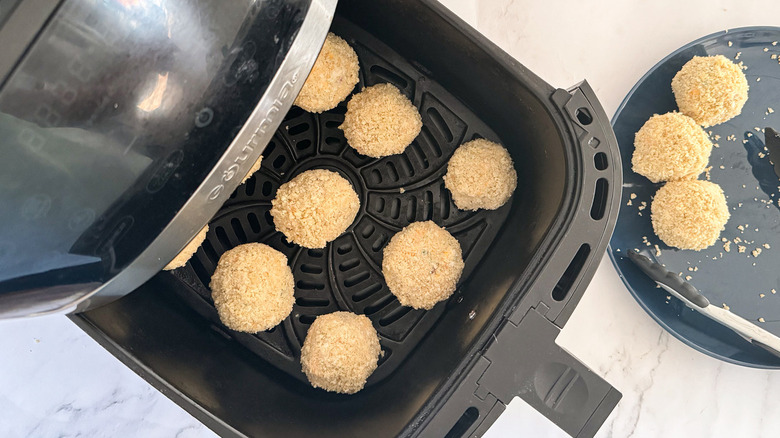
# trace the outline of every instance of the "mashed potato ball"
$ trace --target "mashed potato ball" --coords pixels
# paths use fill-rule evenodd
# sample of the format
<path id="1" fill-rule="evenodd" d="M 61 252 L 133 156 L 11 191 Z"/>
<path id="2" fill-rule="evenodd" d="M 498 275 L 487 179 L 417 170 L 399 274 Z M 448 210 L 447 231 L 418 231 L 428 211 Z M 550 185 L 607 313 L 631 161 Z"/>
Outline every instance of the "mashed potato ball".
<path id="1" fill-rule="evenodd" d="M 332 33 L 329 33 L 313 67 L 294 103 L 301 108 L 309 112 L 320 113 L 334 108 L 350 94 L 359 80 L 358 74 L 359 66 L 358 58 L 355 52 L 346 41 Z"/>
<path id="2" fill-rule="evenodd" d="M 340 127 L 343 131 L 348 144 L 361 154 L 377 158 L 402 153 L 417 136 L 422 128 L 422 119 L 416 107 L 394 86 L 390 84 L 379 84 L 367 88 L 353 96 L 349 102 L 343 123 Z"/>
<path id="3" fill-rule="evenodd" d="M 513 166 L 512 160 L 507 150 L 499 144 L 483 139 L 476 139 L 461 145 L 449 160 L 447 173 L 444 177 L 445 185 L 452 195 L 453 200 L 458 208 L 464 210 L 470 210 L 485 209 L 494 210 L 505 204 L 512 195 L 517 185 L 517 174 Z"/>
<path id="4" fill-rule="evenodd" d="M 376 369 L 381 350 L 378 335 L 367 316 L 341 311 L 317 317 L 309 329 L 301 351 L 301 359 L 302 369 L 312 386 L 329 391 L 348 394 L 354 394 L 363 388 L 367 379 Z"/>
<path id="5" fill-rule="evenodd" d="M 249 178 L 261 168 L 262 162 L 263 157 L 261 155 L 257 160 L 252 166 L 247 174 L 243 179 L 240 184 L 244 184 Z"/>
<path id="6" fill-rule="evenodd" d="M 202 229 L 201 229 L 193 239 L 184 247 L 180 253 L 163 268 L 163 270 L 173 270 L 184 266 L 187 262 L 195 253 L 205 239 L 208 231 L 208 224 Z"/>
<path id="7" fill-rule="evenodd" d="M 292 310 L 294 299 L 294 280 L 285 255 L 269 246 L 259 243 L 247 243 L 226 251 L 220 258 L 210 283 L 214 303 L 222 322 L 230 329 L 243 332 L 254 333 L 272 328 L 285 319 Z"/>
<path id="8" fill-rule="evenodd" d="M 358 212 L 360 205 L 358 196 L 350 183 L 338 173 L 322 169 L 317 169 L 304 172 L 278 188 L 270 212 L 277 230 L 283 233 L 289 241 L 308 248 L 322 248 L 343 233 L 353 222 Z"/>
<path id="9" fill-rule="evenodd" d="M 632 158 L 632 164 L 634 172 L 639 173 L 655 183 L 672 180 L 689 179 L 694 179 L 706 169 L 713 146 L 707 134 L 692 118 L 677 112 L 671 112 L 661 115 L 655 115 L 650 118 L 635 135 L 634 144 L 635 148 Z"/>
<path id="10" fill-rule="evenodd" d="M 420 309 L 430 309 L 437 303 L 448 298 L 454 291 L 464 268 L 461 249 L 458 241 L 448 232 L 431 221 L 413 223 L 393 236 L 383 252 L 382 271 L 388 287 L 402 305 Z"/>
<path id="11" fill-rule="evenodd" d="M 730 216 L 723 191 L 718 185 L 707 181 L 693 180 L 669 182 L 657 191 L 651 206 L 651 218 L 654 231 L 662 241 L 668 245 L 682 249 L 700 250 L 715 244 Z"/>
<path id="12" fill-rule="evenodd" d="M 748 84 L 741 67 L 721 55 L 705 57 L 692 57 L 672 79 L 672 89 L 679 109 L 704 127 L 720 124 L 740 114 L 743 107 L 748 98 Z"/>

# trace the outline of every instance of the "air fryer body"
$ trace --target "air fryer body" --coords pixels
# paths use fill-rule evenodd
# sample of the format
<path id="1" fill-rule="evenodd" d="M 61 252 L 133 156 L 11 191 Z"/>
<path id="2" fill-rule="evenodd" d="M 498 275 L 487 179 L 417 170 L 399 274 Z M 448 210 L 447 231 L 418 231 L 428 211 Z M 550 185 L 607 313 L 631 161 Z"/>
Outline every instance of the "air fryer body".
<path id="1" fill-rule="evenodd" d="M 0 13 L 0 134 L 3 140 L 0 171 L 0 318 L 69 310 L 84 310 L 127 294 L 160 270 L 208 221 L 256 161 L 297 94 L 316 57 L 332 18 L 336 0 L 198 1 L 194 2 L 49 0 L 45 1 L 17 1 Z"/>
<path id="2" fill-rule="evenodd" d="M 616 220 L 622 174 L 616 140 L 601 106 L 586 82 L 568 90 L 554 89 L 433 0 L 342 0 L 336 10 L 335 0 L 199 0 L 193 3 L 158 0 L 20 0 L 0 15 L 0 131 L 4 142 L 0 166 L 0 318 L 70 309 L 73 321 L 146 380 L 222 436 L 374 436 L 481 436 L 515 396 L 521 397 L 573 436 L 592 437 L 621 396 L 614 388 L 554 343 L 600 261 Z M 297 282 L 295 311 L 275 329 L 254 334 L 232 332 L 219 321 L 206 285 L 210 266 L 231 246 L 276 234 L 271 217 L 262 213 L 279 182 L 315 165 L 342 169 L 365 196 L 361 208 L 382 211 L 386 227 L 349 227 L 356 244 L 305 252 L 311 258 L 331 257 L 326 269 L 308 269 L 307 275 L 323 274 L 326 280 Z M 332 29 L 355 47 L 361 61 L 360 86 L 389 81 L 405 92 L 420 109 L 424 130 L 407 154 L 375 161 L 351 150 L 338 127 L 346 106 L 318 115 L 289 109 L 312 66 L 336 11 Z M 381 273 L 339 276 L 334 269 L 357 269 L 350 251 L 364 251 L 363 260 L 376 263 L 390 234 L 414 220 L 465 218 L 448 229 L 462 242 L 471 241 L 469 267 L 452 298 L 427 313 L 405 311 L 385 289 Z M 338 309 L 367 315 L 378 329 L 386 355 L 364 390 L 350 396 L 314 389 L 302 376 L 299 365 L 300 343 L 315 316 Z M 457 212 L 440 180 L 452 151 L 461 143 L 481 135 L 503 143 L 514 159 L 519 185 L 510 202 L 488 220 L 470 212 Z M 212 229 L 190 264 L 173 272 L 158 272 L 209 221 Z M 258 176 L 236 189 L 261 152 L 266 158 Z M 304 253 L 277 235 L 276 249 Z M 253 209 L 245 222 L 232 210 Z M 331 292 L 330 284 L 340 283 L 349 293 Z M 401 178 L 418 179 L 407 187 L 397 185 Z"/>
<path id="3" fill-rule="evenodd" d="M 360 88 L 382 82 L 393 83 L 419 108 L 423 122 L 421 134 L 403 154 L 375 160 L 355 153 L 339 129 L 347 108 L 344 104 L 319 115 L 291 109 L 266 150 L 261 170 L 235 192 L 211 221 L 207 239 L 185 268 L 158 274 L 128 296 L 107 305 L 72 316 L 76 323 L 140 375 L 221 436 L 348 437 L 459 437 L 482 435 L 514 397 L 520 397 L 573 436 L 592 437 L 619 400 L 621 394 L 554 342 L 577 304 L 602 257 L 616 220 L 622 174 L 617 144 L 603 110 L 586 82 L 567 90 L 553 88 L 433 0 L 341 0 L 331 29 L 355 49 L 360 61 Z M 272 330 L 252 334 L 233 332 L 220 322 L 207 285 L 219 256 L 236 244 L 263 241 L 286 255 L 297 282 L 292 314 Z M 454 296 L 428 311 L 404 309 L 387 289 L 380 270 L 383 247 L 395 231 L 422 219 L 444 224 L 463 247 L 466 268 Z M 351 182 L 361 198 L 361 212 L 345 233 L 322 250 L 308 250 L 288 242 L 276 230 L 268 210 L 278 185 L 313 167 L 337 170 Z M 314 318 L 339 309 L 366 315 L 377 330 L 385 354 L 363 390 L 353 395 L 336 394 L 312 387 L 300 370 L 300 347 Z M 449 158 L 457 146 L 477 136 L 503 143 L 514 160 L 519 182 L 511 201 L 493 213 L 457 211 L 441 181 Z"/>

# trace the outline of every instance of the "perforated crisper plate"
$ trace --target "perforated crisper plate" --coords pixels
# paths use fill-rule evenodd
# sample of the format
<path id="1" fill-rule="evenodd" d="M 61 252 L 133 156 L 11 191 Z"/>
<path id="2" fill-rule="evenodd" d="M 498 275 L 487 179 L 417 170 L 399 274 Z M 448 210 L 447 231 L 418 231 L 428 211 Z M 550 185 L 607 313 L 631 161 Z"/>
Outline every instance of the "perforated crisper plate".
<path id="1" fill-rule="evenodd" d="M 379 159 L 362 156 L 348 146 L 340 128 L 346 109 L 346 101 L 331 111 L 318 115 L 293 107 L 263 153 L 262 168 L 233 194 L 212 221 L 206 240 L 186 268 L 175 271 L 176 275 L 190 286 L 191 293 L 183 297 L 219 328 L 258 355 L 299 379 L 305 380 L 298 361 L 301 347 L 309 327 L 317 316 L 339 310 L 347 310 L 368 316 L 380 335 L 384 353 L 377 370 L 368 381 L 369 385 L 387 376 L 404 360 L 449 306 L 458 305 L 460 289 L 446 302 L 427 312 L 401 306 L 386 286 L 381 271 L 382 252 L 391 236 L 413 221 L 432 220 L 452 233 L 462 246 L 466 267 L 460 283 L 471 274 L 496 236 L 510 209 L 509 203 L 496 211 L 467 212 L 456 209 L 443 182 L 447 162 L 459 144 L 477 137 L 499 141 L 495 134 L 453 96 L 398 55 L 368 34 L 348 23 L 336 21 L 333 31 L 349 42 L 359 56 L 361 71 L 357 90 L 377 83 L 392 82 L 419 107 L 423 122 L 422 132 L 403 154 Z M 247 242 L 263 242 L 283 252 L 288 258 L 296 283 L 295 293 L 296 301 L 291 316 L 274 329 L 252 335 L 234 332 L 222 326 L 212 303 L 208 284 L 219 258 L 226 250 Z M 278 187 L 303 171 L 321 167 L 337 172 L 349 180 L 360 197 L 361 207 L 356 219 L 346 232 L 322 250 L 309 250 L 287 242 L 283 235 L 275 230 L 269 210 Z"/>

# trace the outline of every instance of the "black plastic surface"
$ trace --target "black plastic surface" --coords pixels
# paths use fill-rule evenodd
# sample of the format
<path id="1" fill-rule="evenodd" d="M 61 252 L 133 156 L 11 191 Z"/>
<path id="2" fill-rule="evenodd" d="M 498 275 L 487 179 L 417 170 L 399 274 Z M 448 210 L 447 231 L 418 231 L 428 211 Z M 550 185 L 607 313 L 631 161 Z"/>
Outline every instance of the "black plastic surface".
<path id="1" fill-rule="evenodd" d="M 125 362 L 214 430 L 229 436 L 310 436 L 339 437 L 444 436 L 451 430 L 469 429 L 469 434 L 482 434 L 504 409 L 504 403 L 489 393 L 475 394 L 478 380 L 490 363 L 481 355 L 499 329 L 520 308 L 541 307 L 540 301 L 551 302 L 544 317 L 562 326 L 581 295 L 597 263 L 614 219 L 613 203 L 608 201 L 604 218 L 596 222 L 589 216 L 597 178 L 608 177 L 611 192 L 620 188 L 619 179 L 611 176 L 617 161 L 604 136 L 605 119 L 588 105 L 585 95 L 553 89 L 436 2 L 387 0 L 372 1 L 344 0 L 339 3 L 334 33 L 341 34 L 348 22 L 369 31 L 423 75 L 444 88 L 472 113 L 478 115 L 509 150 L 518 172 L 518 185 L 505 220 L 489 247 L 459 289 L 460 297 L 449 301 L 435 323 L 388 376 L 350 397 L 315 389 L 254 353 L 218 325 L 208 322 L 181 298 L 203 298 L 185 289 L 200 281 L 191 269 L 187 278 L 163 272 L 123 299 L 76 317 L 80 325 Z M 572 285 L 561 301 L 554 301 L 551 293 L 585 240 L 592 250 L 566 284 Z M 615 404 L 614 396 L 598 406 L 583 431 L 592 433 Z M 581 107 L 588 107 L 593 118 L 587 129 L 577 124 L 575 113 Z M 594 154 L 609 150 L 607 169 L 594 173 Z M 549 343 L 531 331 L 521 334 L 529 342 Z M 515 384 L 508 380 L 497 380 L 509 392 Z M 469 411 L 459 427 L 454 427 L 472 405 L 479 412 Z M 523 354 L 513 345 L 510 354 Z M 240 202 L 240 191 L 231 202 Z"/>
<path id="2" fill-rule="evenodd" d="M 214 323 L 221 324 L 212 303 L 208 285 L 220 256 L 227 250 L 246 242 L 263 242 L 287 255 L 296 282 L 295 293 L 296 301 L 291 316 L 271 330 L 251 335 L 225 330 L 250 349 L 278 367 L 304 381 L 298 358 L 309 326 L 318 315 L 344 310 L 367 315 L 379 333 L 384 354 L 377 370 L 370 376 L 369 385 L 388 376 L 405 358 L 446 309 L 446 301 L 427 311 L 402 306 L 389 290 L 381 273 L 382 252 L 392 236 L 411 222 L 431 220 L 447 229 L 460 243 L 465 263 L 461 282 L 466 281 L 492 243 L 511 208 L 511 201 L 497 210 L 464 211 L 457 209 L 443 183 L 447 160 L 459 145 L 478 136 L 501 142 L 490 129 L 451 94 L 369 34 L 341 20 L 336 20 L 332 28 L 355 48 L 361 63 L 360 81 L 355 90 L 379 83 L 389 82 L 397 86 L 420 110 L 423 120 L 422 132 L 403 154 L 379 159 L 362 156 L 349 147 L 340 128 L 346 109 L 346 100 L 333 110 L 320 114 L 310 114 L 295 106 L 287 115 L 279 130 L 264 151 L 262 169 L 234 193 L 211 222 L 206 240 L 189 264 L 195 275 L 184 277 L 197 295 L 184 298 Z M 302 172 L 321 167 L 337 172 L 351 182 L 361 201 L 361 208 L 354 222 L 345 233 L 322 249 L 306 249 L 288 242 L 275 228 L 269 212 L 277 188 Z M 463 300 L 459 289 L 449 300 Z"/>
<path id="3" fill-rule="evenodd" d="M 311 0 L 272 2 L 202 0 L 165 5 L 149 0 L 130 2 L 86 2 L 67 0 L 36 34 L 36 39 L 19 59 L 11 57 L 20 53 L 2 51 L 0 57 L 16 66 L 0 88 L 0 135 L 4 138 L 0 173 L 0 294 L 34 291 L 40 295 L 48 288 L 65 285 L 84 293 L 116 276 L 160 234 L 214 167 L 267 88 L 300 27 Z M 3 24 L 2 32 L 17 25 L 35 26 L 31 18 L 12 15 Z M 2 313 L 12 313 L 7 302 Z"/>

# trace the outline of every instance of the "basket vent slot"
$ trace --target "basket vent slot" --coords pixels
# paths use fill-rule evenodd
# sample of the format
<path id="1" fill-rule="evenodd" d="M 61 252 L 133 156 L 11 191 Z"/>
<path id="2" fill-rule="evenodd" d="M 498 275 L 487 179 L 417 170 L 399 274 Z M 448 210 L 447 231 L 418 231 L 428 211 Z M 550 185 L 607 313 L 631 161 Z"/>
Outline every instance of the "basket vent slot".
<path id="1" fill-rule="evenodd" d="M 468 430 L 469 430 L 479 417 L 479 410 L 475 407 L 468 407 L 455 424 L 445 436 L 445 438 L 459 438 L 465 435 Z"/>
<path id="2" fill-rule="evenodd" d="M 575 281 L 582 269 L 587 259 L 590 252 L 590 246 L 587 244 L 583 244 L 579 249 L 575 255 L 567 268 L 552 291 L 553 300 L 560 301 L 564 300 L 570 291 Z"/>
<path id="3" fill-rule="evenodd" d="M 597 220 L 601 220 L 604 216 L 607 204 L 609 184 L 607 178 L 601 178 L 597 180 L 590 214 L 592 219 Z"/>

